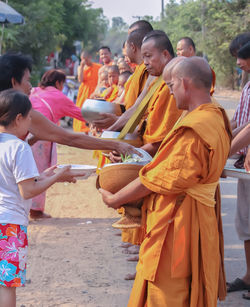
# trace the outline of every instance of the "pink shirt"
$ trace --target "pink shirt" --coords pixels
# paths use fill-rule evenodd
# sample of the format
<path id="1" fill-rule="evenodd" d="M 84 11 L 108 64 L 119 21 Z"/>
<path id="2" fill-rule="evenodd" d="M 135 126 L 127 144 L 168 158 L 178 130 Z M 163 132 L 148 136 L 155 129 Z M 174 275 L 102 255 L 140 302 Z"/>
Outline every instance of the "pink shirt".
<path id="1" fill-rule="evenodd" d="M 39 87 L 33 88 L 29 98 L 32 104 L 33 108 L 41 113 L 50 120 L 57 124 L 62 117 L 67 116 L 78 119 L 79 120 L 84 121 L 83 117 L 82 117 L 80 109 L 65 95 L 59 90 L 52 86 L 49 86 L 43 89 Z"/>

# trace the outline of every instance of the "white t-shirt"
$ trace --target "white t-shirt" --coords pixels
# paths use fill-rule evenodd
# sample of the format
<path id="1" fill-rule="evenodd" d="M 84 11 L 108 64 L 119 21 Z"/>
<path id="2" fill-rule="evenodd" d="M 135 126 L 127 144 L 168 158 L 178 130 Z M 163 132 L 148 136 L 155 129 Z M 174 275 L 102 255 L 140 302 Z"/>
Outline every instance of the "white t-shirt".
<path id="1" fill-rule="evenodd" d="M 0 224 L 9 223 L 26 226 L 28 225 L 28 218 L 32 200 L 24 200 L 20 194 L 17 184 L 21 181 L 39 176 L 39 174 L 31 149 L 29 145 L 12 134 L 4 133 L 0 133 Z"/>

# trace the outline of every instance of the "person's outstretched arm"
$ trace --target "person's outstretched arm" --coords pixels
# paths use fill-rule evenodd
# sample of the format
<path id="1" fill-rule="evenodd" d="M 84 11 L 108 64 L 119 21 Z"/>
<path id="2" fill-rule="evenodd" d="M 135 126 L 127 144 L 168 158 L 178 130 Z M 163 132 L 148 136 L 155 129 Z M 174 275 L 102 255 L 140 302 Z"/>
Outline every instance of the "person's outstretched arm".
<path id="1" fill-rule="evenodd" d="M 96 150 L 94 149 L 105 150 L 115 150 L 118 152 L 123 154 L 128 153 L 137 153 L 133 146 L 129 145 L 130 144 L 114 141 L 104 140 L 86 135 L 82 133 L 77 133 L 67 130 L 56 125 L 40 113 L 32 109 L 32 120 L 31 125 L 29 130 L 37 139 L 49 141 L 78 148 Z"/>

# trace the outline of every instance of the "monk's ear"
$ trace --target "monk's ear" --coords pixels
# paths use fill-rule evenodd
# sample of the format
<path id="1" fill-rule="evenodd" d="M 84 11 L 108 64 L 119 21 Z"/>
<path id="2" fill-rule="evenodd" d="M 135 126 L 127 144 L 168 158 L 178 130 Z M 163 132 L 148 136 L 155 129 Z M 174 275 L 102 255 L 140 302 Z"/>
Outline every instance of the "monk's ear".
<path id="1" fill-rule="evenodd" d="M 136 52 L 136 48 L 137 49 L 134 43 L 132 42 L 130 43 L 128 44 L 130 44 L 130 48 L 131 48 L 133 52 Z"/>
<path id="2" fill-rule="evenodd" d="M 169 62 L 172 58 L 172 57 L 168 51 L 169 50 L 164 49 L 166 50 L 163 50 L 163 54 L 168 61 Z"/>

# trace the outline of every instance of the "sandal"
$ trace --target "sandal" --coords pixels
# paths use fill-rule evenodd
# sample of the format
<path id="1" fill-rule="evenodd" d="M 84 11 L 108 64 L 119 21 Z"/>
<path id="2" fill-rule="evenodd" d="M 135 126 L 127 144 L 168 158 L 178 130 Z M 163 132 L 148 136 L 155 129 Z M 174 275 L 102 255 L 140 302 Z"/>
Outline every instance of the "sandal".
<path id="1" fill-rule="evenodd" d="M 248 290 L 247 294 L 245 293 L 242 294 L 242 298 L 248 300 L 250 300 L 250 291 Z"/>
<path id="2" fill-rule="evenodd" d="M 242 279 L 238 278 L 236 278 L 233 282 L 229 283 L 227 283 L 227 292 L 232 292 L 236 291 L 249 290 L 250 292 L 250 285 L 245 283 Z"/>

